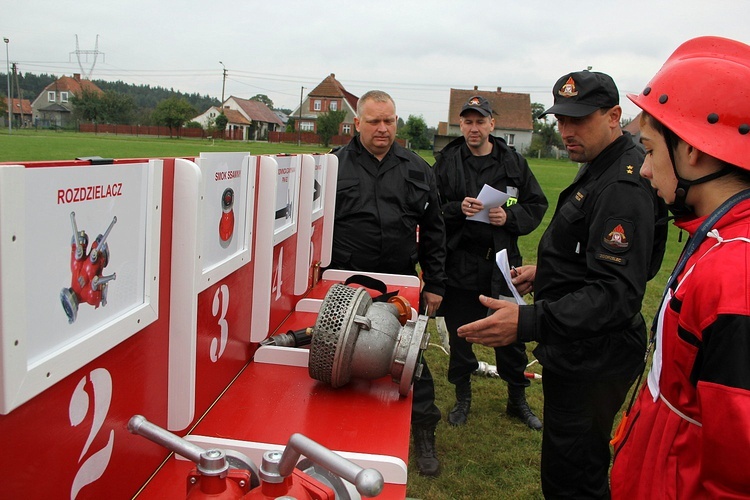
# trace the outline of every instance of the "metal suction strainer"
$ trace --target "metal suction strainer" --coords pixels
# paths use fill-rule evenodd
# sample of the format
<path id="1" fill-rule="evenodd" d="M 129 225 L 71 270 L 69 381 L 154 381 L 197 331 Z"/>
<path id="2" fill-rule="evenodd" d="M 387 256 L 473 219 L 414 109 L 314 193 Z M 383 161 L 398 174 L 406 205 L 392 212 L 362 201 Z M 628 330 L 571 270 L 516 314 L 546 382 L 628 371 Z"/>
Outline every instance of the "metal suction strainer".
<path id="1" fill-rule="evenodd" d="M 422 315 L 415 321 L 408 321 L 402 326 L 398 319 L 404 314 L 396 303 L 374 302 L 364 288 L 355 288 L 336 283 L 330 289 L 321 306 L 316 323 L 313 329 L 309 360 L 309 375 L 336 388 L 346 385 L 351 378 L 376 379 L 391 373 L 394 382 L 399 384 L 400 395 L 407 395 L 415 378 L 422 373 L 422 353 L 430 340 L 426 329 L 428 317 Z"/>

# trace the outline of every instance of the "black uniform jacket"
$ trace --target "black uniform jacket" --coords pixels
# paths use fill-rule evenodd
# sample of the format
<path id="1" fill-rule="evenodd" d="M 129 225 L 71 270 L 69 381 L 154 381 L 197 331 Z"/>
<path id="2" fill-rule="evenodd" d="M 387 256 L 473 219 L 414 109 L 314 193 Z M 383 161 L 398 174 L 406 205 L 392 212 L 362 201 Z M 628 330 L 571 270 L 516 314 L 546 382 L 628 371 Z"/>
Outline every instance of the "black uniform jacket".
<path id="1" fill-rule="evenodd" d="M 415 275 L 415 264 L 420 263 L 425 291 L 443 296 L 445 289 L 445 227 L 439 206 L 434 174 L 429 164 L 416 154 L 395 143 L 380 162 L 362 146 L 357 135 L 345 146 L 333 152 L 339 160 L 337 192 L 331 268 L 360 271 Z M 419 226 L 419 244 L 417 244 L 417 226 Z"/>
<path id="2" fill-rule="evenodd" d="M 655 223 L 665 213 L 664 206 L 646 180 L 638 175 L 644 157 L 627 133 L 611 144 L 591 163 L 583 165 L 573 183 L 561 192 L 553 218 L 539 242 L 537 268 L 534 286 L 535 304 L 520 307 L 518 332 L 519 340 L 540 342 L 534 352 L 544 367 L 560 375 L 574 377 L 624 377 L 633 375 L 642 365 L 645 349 L 645 325 L 640 311 L 647 281 L 656 273 L 662 260 L 667 226 Z"/>
<path id="3" fill-rule="evenodd" d="M 522 265 L 522 256 L 517 245 L 519 236 L 529 234 L 540 224 L 548 206 L 546 197 L 523 156 L 508 146 L 503 139 L 490 136 L 493 147 L 489 161 L 481 161 L 482 168 L 478 171 L 467 164 L 472 155 L 463 136 L 455 139 L 440 152 L 434 167 L 446 227 L 448 254 L 446 264 L 449 286 L 496 296 L 500 294 L 511 295 L 495 261 L 495 253 L 506 248 L 510 264 L 516 266 Z M 476 197 L 485 184 L 512 195 L 504 207 L 508 219 L 504 226 L 494 226 L 481 222 L 467 221 L 460 205 L 466 196 Z"/>

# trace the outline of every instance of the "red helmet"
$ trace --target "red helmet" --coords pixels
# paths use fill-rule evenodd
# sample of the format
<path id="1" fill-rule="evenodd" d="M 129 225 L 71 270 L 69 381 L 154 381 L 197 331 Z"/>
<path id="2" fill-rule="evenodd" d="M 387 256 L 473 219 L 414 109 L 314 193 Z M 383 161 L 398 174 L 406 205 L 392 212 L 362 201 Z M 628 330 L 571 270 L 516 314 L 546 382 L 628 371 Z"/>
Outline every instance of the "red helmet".
<path id="1" fill-rule="evenodd" d="M 629 99 L 672 131 L 687 143 L 708 154 L 743 169 L 750 170 L 750 46 L 733 40 L 717 37 L 699 37 L 683 43 L 670 57 L 639 95 L 628 94 Z"/>

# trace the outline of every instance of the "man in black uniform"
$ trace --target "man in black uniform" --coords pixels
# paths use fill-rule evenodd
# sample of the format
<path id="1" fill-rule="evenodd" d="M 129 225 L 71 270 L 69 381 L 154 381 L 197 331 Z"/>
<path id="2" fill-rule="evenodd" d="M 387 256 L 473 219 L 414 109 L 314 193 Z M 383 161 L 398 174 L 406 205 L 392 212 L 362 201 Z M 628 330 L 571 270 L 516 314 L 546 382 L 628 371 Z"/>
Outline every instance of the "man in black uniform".
<path id="1" fill-rule="evenodd" d="M 667 227 L 657 223 L 665 208 L 638 172 L 644 156 L 620 126 L 619 92 L 610 76 L 601 73 L 585 71 L 563 75 L 553 87 L 554 105 L 543 114 L 555 114 L 564 144 L 572 160 L 583 164 L 571 185 L 561 192 L 554 215 L 538 246 L 538 266 L 523 266 L 513 281 L 520 293 L 535 291 L 535 304 L 523 306 L 483 297 L 482 301 L 495 312 L 489 317 L 459 328 L 459 335 L 470 341 L 495 346 L 519 341 L 537 341 L 536 356 L 543 365 L 544 425 L 541 464 L 542 491 L 547 498 L 609 498 L 608 469 L 610 461 L 609 440 L 614 418 L 623 402 L 629 387 L 644 365 L 645 325 L 640 311 L 646 283 L 661 266 Z"/>
<path id="2" fill-rule="evenodd" d="M 457 427 L 466 423 L 471 404 L 471 375 L 479 365 L 470 343 L 455 334 L 459 326 L 487 316 L 489 310 L 477 300 L 480 295 L 513 297 L 495 261 L 496 252 L 506 248 L 510 266 L 521 266 L 522 258 L 517 244 L 519 236 L 531 233 L 540 223 L 549 204 L 525 159 L 508 146 L 504 140 L 491 135 L 495 122 L 489 101 L 481 96 L 472 96 L 460 111 L 460 128 L 463 135 L 449 143 L 439 154 L 434 166 L 446 228 L 447 242 L 446 270 L 448 277 L 445 299 L 441 309 L 449 333 L 450 349 L 448 380 L 455 385 L 456 403 L 448 416 L 449 423 Z M 516 342 L 510 345 L 494 348 L 498 374 L 508 385 L 507 414 L 522 421 L 533 430 L 542 430 L 542 424 L 526 402 L 525 388 L 531 384 L 524 374 L 528 359 L 524 342 Z M 504 206 L 488 209 L 489 224 L 468 219 L 485 208 L 476 197 L 485 184 L 511 196 Z"/>
<path id="3" fill-rule="evenodd" d="M 421 312 L 433 316 L 441 304 L 445 283 L 445 229 L 439 205 L 434 175 L 430 166 L 421 157 L 395 143 L 397 118 L 394 100 L 383 91 L 369 91 L 358 100 L 355 127 L 359 133 L 345 147 L 333 152 L 339 159 L 338 179 L 331 268 L 367 272 L 415 275 L 417 262 L 421 268 L 423 282 Z M 419 473 L 428 476 L 439 476 L 439 464 L 435 448 L 435 431 L 442 414 L 435 404 L 434 386 L 431 374 L 425 362 L 421 377 L 414 384 L 412 416 L 412 432 Z M 419 226 L 419 244 L 417 244 L 417 226 Z"/>

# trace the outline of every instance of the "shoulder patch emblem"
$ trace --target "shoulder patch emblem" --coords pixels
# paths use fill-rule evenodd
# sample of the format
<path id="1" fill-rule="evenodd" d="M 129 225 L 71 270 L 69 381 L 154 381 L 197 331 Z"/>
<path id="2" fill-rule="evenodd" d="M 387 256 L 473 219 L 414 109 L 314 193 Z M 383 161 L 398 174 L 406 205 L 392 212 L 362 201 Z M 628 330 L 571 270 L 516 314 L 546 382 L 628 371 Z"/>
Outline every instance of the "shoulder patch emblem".
<path id="1" fill-rule="evenodd" d="M 628 221 L 616 219 L 609 219 L 606 223 L 604 229 L 601 242 L 603 247 L 610 252 L 615 253 L 625 253 L 630 247 L 633 235 L 633 225 Z"/>

